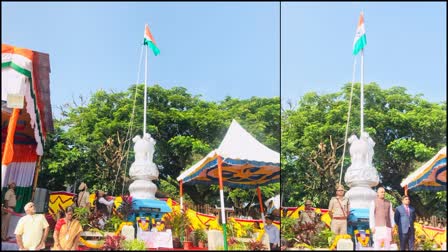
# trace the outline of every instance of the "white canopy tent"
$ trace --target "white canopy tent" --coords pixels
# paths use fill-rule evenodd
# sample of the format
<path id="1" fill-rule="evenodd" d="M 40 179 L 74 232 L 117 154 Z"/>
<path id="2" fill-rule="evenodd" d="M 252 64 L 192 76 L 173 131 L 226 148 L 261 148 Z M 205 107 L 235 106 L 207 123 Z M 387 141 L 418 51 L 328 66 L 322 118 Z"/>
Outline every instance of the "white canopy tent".
<path id="1" fill-rule="evenodd" d="M 247 188 L 256 188 L 261 206 L 262 202 L 259 186 L 279 181 L 280 177 L 280 154 L 270 149 L 258 141 L 234 120 L 232 122 L 226 134 L 219 147 L 211 152 L 205 157 L 185 171 L 180 174 L 177 179 L 180 183 L 180 200 L 181 208 L 183 207 L 182 184 L 188 182 L 193 183 L 214 184 L 219 183 L 220 187 L 220 192 L 221 212 L 224 235 L 226 238 L 223 185 L 234 187 Z M 265 221 L 263 208 L 261 207 L 261 213 L 263 222 Z"/>

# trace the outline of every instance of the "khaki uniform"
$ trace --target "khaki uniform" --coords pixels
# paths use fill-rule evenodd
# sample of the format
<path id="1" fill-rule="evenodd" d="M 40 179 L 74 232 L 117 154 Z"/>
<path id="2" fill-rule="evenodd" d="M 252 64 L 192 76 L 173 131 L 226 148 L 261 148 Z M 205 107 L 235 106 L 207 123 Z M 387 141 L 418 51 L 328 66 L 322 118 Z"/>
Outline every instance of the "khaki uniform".
<path id="1" fill-rule="evenodd" d="M 7 239 L 9 226 L 11 217 L 13 215 L 9 212 L 5 213 L 7 214 L 2 214 L 2 218 L 1 235 L 2 239 L 5 240 Z M 5 206 L 9 211 L 13 211 L 16 206 L 16 197 L 15 193 L 13 189 L 9 189 L 5 194 L 5 201 L 7 201 L 7 205 Z"/>
<path id="2" fill-rule="evenodd" d="M 301 228 L 305 235 L 305 238 L 311 241 L 318 230 L 317 231 L 319 220 L 318 222 L 319 217 L 314 210 L 303 210 L 305 211 L 300 211 L 299 216 L 299 218 L 296 224 L 296 229 Z M 307 224 L 309 225 L 304 225 Z"/>
<path id="3" fill-rule="evenodd" d="M 347 220 L 349 215 L 350 207 L 349 199 L 346 197 L 342 197 L 342 199 L 339 199 L 339 203 L 337 197 L 332 197 L 329 204 L 328 210 L 332 212 L 331 229 L 331 231 L 338 235 L 341 234 L 347 234 Z"/>
<path id="4" fill-rule="evenodd" d="M 87 206 L 88 206 L 90 202 L 89 199 L 90 195 L 88 191 L 81 191 L 78 195 L 78 207 L 87 208 Z M 88 207 L 89 211 L 90 209 L 90 207 Z"/>
<path id="5" fill-rule="evenodd" d="M 314 224 L 316 223 L 316 214 L 314 210 L 303 210 L 305 211 L 301 211 L 299 216 L 298 223 L 301 224 L 311 223 Z"/>

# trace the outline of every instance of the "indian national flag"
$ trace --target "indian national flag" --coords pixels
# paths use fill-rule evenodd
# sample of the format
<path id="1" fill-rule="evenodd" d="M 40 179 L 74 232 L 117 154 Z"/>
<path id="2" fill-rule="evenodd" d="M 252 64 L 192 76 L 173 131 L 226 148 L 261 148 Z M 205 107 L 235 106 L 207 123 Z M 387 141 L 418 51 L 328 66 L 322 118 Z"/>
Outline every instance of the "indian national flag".
<path id="1" fill-rule="evenodd" d="M 160 51 L 156 45 L 155 41 L 151 33 L 150 32 L 148 24 L 145 25 L 144 40 L 144 45 L 148 45 L 152 50 L 155 56 L 157 56 L 160 52 Z"/>
<path id="2" fill-rule="evenodd" d="M 358 24 L 354 41 L 353 46 L 353 54 L 355 55 L 359 54 L 357 53 L 362 50 L 365 46 L 367 44 L 365 31 L 364 20 L 364 15 L 361 11 L 360 18 Z"/>

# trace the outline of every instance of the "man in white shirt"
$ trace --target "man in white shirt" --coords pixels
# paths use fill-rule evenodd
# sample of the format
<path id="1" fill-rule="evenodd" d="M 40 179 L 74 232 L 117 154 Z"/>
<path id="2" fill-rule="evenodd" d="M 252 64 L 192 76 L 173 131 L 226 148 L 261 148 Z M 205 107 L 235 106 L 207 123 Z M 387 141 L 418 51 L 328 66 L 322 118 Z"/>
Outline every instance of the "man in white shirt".
<path id="1" fill-rule="evenodd" d="M 96 210 L 102 214 L 102 218 L 99 220 L 100 228 L 104 228 L 104 226 L 111 213 L 111 209 L 114 203 L 114 200 L 112 199 L 109 201 L 108 202 L 105 198 L 105 192 L 101 190 L 100 189 L 97 193 L 97 199 L 96 206 Z"/>
<path id="2" fill-rule="evenodd" d="M 382 186 L 377 191 L 377 199 L 373 200 L 370 207 L 369 216 L 369 224 L 372 231 L 373 236 L 374 248 L 377 250 L 381 249 L 386 250 L 390 250 L 390 243 L 392 240 L 392 235 L 394 224 L 394 214 L 392 209 L 392 205 L 389 201 L 385 199 L 385 190 Z"/>
<path id="3" fill-rule="evenodd" d="M 272 224 L 273 222 L 273 216 L 269 215 L 265 217 L 266 223 L 265 227 L 264 228 L 265 232 L 269 235 L 270 250 L 280 250 L 280 232 L 278 228 L 274 225 Z"/>
<path id="4" fill-rule="evenodd" d="M 15 230 L 16 237 L 19 250 L 39 250 L 45 248 L 45 242 L 48 235 L 49 229 L 49 225 L 44 215 L 42 214 L 35 214 L 36 210 L 33 202 L 30 202 L 25 205 L 24 209 L 26 213 L 26 215 L 20 218 Z"/>

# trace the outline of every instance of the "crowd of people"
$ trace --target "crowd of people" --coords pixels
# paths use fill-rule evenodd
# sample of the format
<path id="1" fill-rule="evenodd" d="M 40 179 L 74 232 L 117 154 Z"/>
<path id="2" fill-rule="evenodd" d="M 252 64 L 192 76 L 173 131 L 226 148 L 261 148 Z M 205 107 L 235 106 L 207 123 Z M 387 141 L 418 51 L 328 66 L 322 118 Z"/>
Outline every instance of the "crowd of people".
<path id="1" fill-rule="evenodd" d="M 400 244 L 400 250 L 414 250 L 414 238 L 415 234 L 414 223 L 416 220 L 416 214 L 415 210 L 410 204 L 410 197 L 405 194 L 402 198 L 402 204 L 394 209 L 390 201 L 385 198 L 385 188 L 379 187 L 377 191 L 377 195 L 376 199 L 372 201 L 369 210 L 369 226 L 373 236 L 373 245 L 376 250 L 387 250 L 391 249 L 391 244 L 393 236 L 393 228 L 397 224 Z M 341 185 L 336 186 L 336 196 L 332 197 L 329 203 L 328 212 L 331 218 L 330 230 L 337 235 L 342 235 L 347 234 L 347 228 L 350 211 L 350 202 L 349 198 L 344 196 L 345 188 Z M 312 209 L 312 200 L 305 200 L 305 209 L 299 212 L 299 217 L 294 228 L 301 230 L 307 240 L 311 240 L 313 236 L 318 232 L 315 231 L 321 229 L 325 225 L 321 220 L 321 215 L 317 213 Z"/>
<path id="2" fill-rule="evenodd" d="M 54 243 L 53 250 L 77 250 L 80 236 L 83 230 L 79 221 L 73 218 L 75 208 L 85 208 L 89 212 L 93 211 L 101 216 L 99 222 L 102 229 L 111 215 L 114 199 L 107 200 L 105 191 L 99 190 L 95 191 L 95 198 L 93 208 L 90 203 L 90 196 L 86 183 L 81 183 L 78 189 L 80 192 L 73 197 L 73 204 L 65 209 L 58 212 L 56 219 L 56 223 L 53 235 Z M 24 207 L 25 215 L 20 218 L 14 231 L 17 244 L 20 250 L 39 250 L 45 248 L 45 242 L 47 238 L 49 230 L 49 224 L 44 214 L 36 214 L 35 204 L 29 201 Z M 6 241 L 14 237 L 7 237 L 11 216 L 16 206 L 17 198 L 15 192 L 16 183 L 11 181 L 8 185 L 8 190 L 5 194 L 4 200 L 4 204 L 2 208 L 2 229 L 1 231 L 2 241 Z"/>

